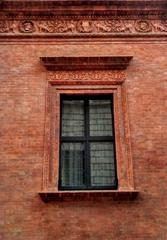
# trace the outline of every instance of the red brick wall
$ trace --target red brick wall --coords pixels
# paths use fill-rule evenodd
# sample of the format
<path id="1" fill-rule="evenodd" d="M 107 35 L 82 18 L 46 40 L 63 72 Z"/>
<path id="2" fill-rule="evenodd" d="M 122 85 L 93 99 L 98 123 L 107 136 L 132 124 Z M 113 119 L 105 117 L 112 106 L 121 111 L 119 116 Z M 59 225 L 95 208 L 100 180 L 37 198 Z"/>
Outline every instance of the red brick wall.
<path id="1" fill-rule="evenodd" d="M 166 197 L 167 190 L 166 183 L 165 154 L 167 154 L 165 130 L 166 119 L 165 104 L 166 97 L 165 82 L 167 78 L 167 54 L 166 50 L 167 44 L 158 42 L 121 43 L 85 43 L 47 44 L 19 43 L 0 44 L 0 95 L 1 123 L 0 138 L 1 157 L 0 188 L 1 192 L 0 199 L 0 239 L 5 240 L 100 240 L 134 239 L 166 240 L 167 236 Z M 125 55 L 134 55 L 134 57 L 127 71 L 127 89 L 134 173 L 135 186 L 141 193 L 135 201 L 112 201 L 106 198 L 98 200 L 43 203 L 36 192 L 41 191 L 44 135 L 45 103 L 46 72 L 38 58 L 42 56 L 115 55 Z"/>

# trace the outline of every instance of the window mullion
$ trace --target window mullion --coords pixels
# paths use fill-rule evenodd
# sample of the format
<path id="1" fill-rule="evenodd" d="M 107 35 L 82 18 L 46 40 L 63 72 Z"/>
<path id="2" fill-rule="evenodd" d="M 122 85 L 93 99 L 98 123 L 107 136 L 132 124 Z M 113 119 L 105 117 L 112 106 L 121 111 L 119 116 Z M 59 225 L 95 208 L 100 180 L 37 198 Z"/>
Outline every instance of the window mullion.
<path id="1" fill-rule="evenodd" d="M 61 142 L 82 142 L 86 141 L 86 138 L 84 137 L 73 137 L 69 136 L 71 137 L 61 137 Z"/>
<path id="2" fill-rule="evenodd" d="M 86 159 L 85 157 L 86 163 L 86 173 L 85 171 L 86 177 L 86 182 L 87 188 L 90 188 L 91 184 L 91 178 L 90 161 L 90 151 L 89 134 L 89 100 L 87 99 L 84 100 L 85 116 L 85 139 L 86 137 L 85 145 Z"/>

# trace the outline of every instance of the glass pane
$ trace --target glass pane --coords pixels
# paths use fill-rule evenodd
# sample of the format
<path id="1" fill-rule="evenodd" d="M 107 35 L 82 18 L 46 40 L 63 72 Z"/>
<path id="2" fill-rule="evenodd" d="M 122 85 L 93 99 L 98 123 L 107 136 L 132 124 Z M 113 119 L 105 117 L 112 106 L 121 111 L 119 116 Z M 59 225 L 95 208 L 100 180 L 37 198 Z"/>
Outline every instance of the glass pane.
<path id="1" fill-rule="evenodd" d="M 111 104 L 111 100 L 91 100 L 89 101 L 90 115 L 90 136 L 113 136 L 112 127 L 112 119 Z"/>
<path id="2" fill-rule="evenodd" d="M 63 100 L 62 105 L 62 136 L 83 136 L 84 134 L 84 101 L 78 100 L 68 101 L 70 100 Z"/>
<path id="3" fill-rule="evenodd" d="M 107 186 L 114 185 L 115 181 L 115 173 L 114 154 L 114 148 L 113 143 L 109 142 L 94 142 L 90 144 L 90 151 L 91 171 L 91 185 L 94 186 Z"/>
<path id="4" fill-rule="evenodd" d="M 61 150 L 61 186 L 74 187 L 80 186 L 84 185 L 84 144 L 80 143 L 62 143 Z"/>

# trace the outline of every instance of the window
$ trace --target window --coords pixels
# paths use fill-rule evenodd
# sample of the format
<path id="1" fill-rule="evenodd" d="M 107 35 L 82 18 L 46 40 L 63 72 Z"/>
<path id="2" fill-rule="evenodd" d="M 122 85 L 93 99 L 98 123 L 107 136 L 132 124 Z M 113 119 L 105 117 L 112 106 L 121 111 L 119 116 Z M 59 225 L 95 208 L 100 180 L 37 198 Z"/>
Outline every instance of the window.
<path id="1" fill-rule="evenodd" d="M 45 202 L 54 200 L 73 199 L 82 199 L 88 196 L 98 196 L 96 197 L 110 196 L 116 199 L 134 199 L 138 193 L 134 188 L 133 169 L 130 138 L 130 134 L 126 88 L 126 76 L 125 72 L 133 56 L 79 56 L 77 57 L 42 57 L 41 60 L 47 70 L 47 81 L 45 121 L 44 156 L 43 167 L 42 190 L 38 193 Z"/>
<path id="2" fill-rule="evenodd" d="M 60 142 L 61 140 L 60 149 L 60 171 L 59 188 L 62 190 L 69 189 L 67 190 L 98 189 L 117 189 L 117 178 L 116 169 L 115 152 L 113 118 L 113 96 L 112 95 L 82 95 L 78 96 L 74 95 L 61 95 L 61 133 Z"/>

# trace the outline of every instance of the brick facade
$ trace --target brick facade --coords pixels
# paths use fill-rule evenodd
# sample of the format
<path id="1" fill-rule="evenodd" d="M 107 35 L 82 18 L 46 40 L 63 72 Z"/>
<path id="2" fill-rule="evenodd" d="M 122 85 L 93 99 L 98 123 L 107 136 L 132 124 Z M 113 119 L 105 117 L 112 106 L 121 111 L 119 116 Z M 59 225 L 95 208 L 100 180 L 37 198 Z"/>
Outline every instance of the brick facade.
<path id="1" fill-rule="evenodd" d="M 146 240 L 163 240 L 167 239 L 166 195 L 167 191 L 166 182 L 166 158 L 167 153 L 166 140 L 166 117 L 167 43 L 167 27 L 163 8 L 159 3 L 150 10 L 152 14 L 149 20 L 134 19 L 135 9 L 131 10 L 133 14 L 125 21 L 135 21 L 136 27 L 131 27 L 132 31 L 115 32 L 111 29 L 104 32 L 95 32 L 95 36 L 90 37 L 93 33 L 91 20 L 76 20 L 79 27 L 74 26 L 74 33 L 71 29 L 56 36 L 58 30 L 38 32 L 36 19 L 30 15 L 26 21 L 33 24 L 25 27 L 25 13 L 15 17 L 15 30 L 9 26 L 13 20 L 8 13 L 4 17 L 3 6 L 0 5 L 0 84 L 1 134 L 0 145 L 1 151 L 0 170 L 0 187 L 1 191 L 0 206 L 0 239 L 5 240 L 115 240 L 131 240 L 135 239 Z M 135 200 L 114 200 L 110 197 L 88 198 L 82 200 L 56 201 L 44 203 L 38 194 L 42 189 L 44 150 L 47 84 L 47 72 L 40 60 L 41 57 L 57 57 L 66 56 L 70 57 L 93 56 L 119 56 L 121 55 L 134 57 L 126 71 L 126 80 L 125 80 L 129 121 L 131 149 L 133 168 L 134 187 L 140 192 Z M 8 12 L 17 12 L 13 5 L 6 1 Z M 159 1 L 163 5 L 165 1 Z M 36 8 L 32 4 L 32 10 Z M 43 16 L 42 21 L 46 21 Z M 17 28 L 18 24 L 22 27 Z M 122 15 L 122 19 L 126 18 Z"/>

